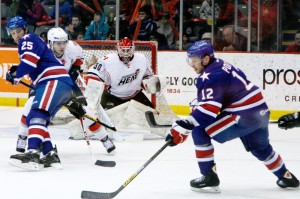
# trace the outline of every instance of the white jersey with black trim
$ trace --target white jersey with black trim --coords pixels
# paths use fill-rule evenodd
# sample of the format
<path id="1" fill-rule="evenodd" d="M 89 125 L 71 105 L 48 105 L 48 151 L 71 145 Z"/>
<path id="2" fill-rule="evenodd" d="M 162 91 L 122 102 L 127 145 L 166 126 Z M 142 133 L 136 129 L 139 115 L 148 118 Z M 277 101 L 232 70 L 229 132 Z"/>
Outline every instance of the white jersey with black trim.
<path id="1" fill-rule="evenodd" d="M 150 63 L 147 59 L 144 54 L 140 53 L 134 53 L 134 57 L 128 64 L 124 64 L 119 58 L 118 53 L 110 54 L 103 57 L 93 66 L 88 70 L 87 78 L 95 79 L 95 75 L 103 81 L 104 81 L 107 86 L 108 92 L 115 96 L 123 99 L 127 99 L 132 97 L 139 92 L 142 88 L 142 80 L 145 78 L 153 75 L 152 69 Z"/>
<path id="2" fill-rule="evenodd" d="M 81 66 L 83 63 L 82 59 L 83 55 L 83 51 L 80 45 L 79 46 L 76 42 L 69 40 L 64 53 L 62 56 L 62 57 L 59 58 L 55 57 L 66 67 L 67 71 L 69 71 L 72 65 Z"/>

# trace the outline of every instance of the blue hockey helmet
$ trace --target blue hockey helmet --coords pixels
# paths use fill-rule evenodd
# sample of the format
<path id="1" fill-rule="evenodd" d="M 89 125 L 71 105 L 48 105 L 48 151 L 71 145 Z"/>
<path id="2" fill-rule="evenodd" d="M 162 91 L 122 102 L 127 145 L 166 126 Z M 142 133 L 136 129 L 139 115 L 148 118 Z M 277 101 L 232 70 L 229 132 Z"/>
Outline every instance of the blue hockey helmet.
<path id="1" fill-rule="evenodd" d="M 14 16 L 16 17 L 13 17 L 8 20 L 7 27 L 8 33 L 10 33 L 10 31 L 15 29 L 20 28 L 26 29 L 27 25 L 26 27 L 26 23 L 25 21 L 22 17 L 18 16 Z"/>
<path id="2" fill-rule="evenodd" d="M 212 45 L 205 40 L 201 40 L 196 42 L 189 48 L 188 47 L 187 54 L 188 58 L 196 57 L 196 56 L 200 57 L 201 60 L 203 60 L 206 55 L 210 56 L 212 59 L 214 56 L 214 50 Z"/>

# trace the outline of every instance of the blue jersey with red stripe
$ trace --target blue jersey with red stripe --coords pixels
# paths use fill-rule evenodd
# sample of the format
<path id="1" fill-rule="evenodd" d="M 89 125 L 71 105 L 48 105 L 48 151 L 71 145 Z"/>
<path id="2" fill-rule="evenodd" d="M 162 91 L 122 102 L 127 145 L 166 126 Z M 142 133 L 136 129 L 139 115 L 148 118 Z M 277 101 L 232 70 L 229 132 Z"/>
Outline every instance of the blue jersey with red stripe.
<path id="1" fill-rule="evenodd" d="M 253 110 L 257 108 L 263 104 L 267 107 L 264 100 L 261 92 L 259 88 L 248 80 L 246 76 L 242 71 L 228 63 L 220 59 L 215 59 L 208 67 L 203 70 L 197 79 L 196 85 L 198 94 L 198 103 L 195 110 L 191 114 L 196 121 L 204 128 L 211 124 L 215 119 L 219 113 L 224 111 L 240 115 L 245 114 L 249 111 L 249 109 Z"/>
<path id="2" fill-rule="evenodd" d="M 73 86 L 72 81 L 64 65 L 59 62 L 55 57 L 54 53 L 48 48 L 46 43 L 36 34 L 27 34 L 22 38 L 20 40 L 18 46 L 18 51 L 20 59 L 20 63 L 16 73 L 16 78 L 21 78 L 25 75 L 29 75 L 34 85 L 36 85 L 39 83 L 48 81 L 56 79 L 64 82 L 69 85 Z"/>

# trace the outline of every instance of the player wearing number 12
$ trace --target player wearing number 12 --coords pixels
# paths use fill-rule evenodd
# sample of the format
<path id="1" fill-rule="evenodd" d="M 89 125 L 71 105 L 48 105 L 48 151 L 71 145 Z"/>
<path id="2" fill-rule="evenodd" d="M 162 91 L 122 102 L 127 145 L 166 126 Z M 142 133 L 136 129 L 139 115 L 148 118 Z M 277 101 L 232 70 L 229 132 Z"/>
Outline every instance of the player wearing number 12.
<path id="1" fill-rule="evenodd" d="M 274 151 L 269 141 L 268 125 L 270 112 L 259 88 L 248 80 L 245 75 L 241 70 L 222 60 L 214 57 L 214 51 L 212 45 L 203 40 L 193 43 L 193 45 L 187 50 L 188 63 L 195 71 L 198 75 L 196 86 L 198 91 L 197 96 L 198 102 L 192 107 L 192 111 L 186 120 L 179 120 L 175 122 L 165 140 L 173 139 L 171 146 L 184 142 L 191 131 L 192 135 L 198 164 L 202 177 L 191 180 L 190 185 L 193 191 L 212 192 L 220 192 L 219 186 L 220 182 L 216 170 L 216 165 L 214 159 L 214 147 L 211 140 L 222 143 L 232 140 L 236 138 L 240 138 L 246 150 L 256 157 L 259 160 L 277 177 L 277 185 L 282 188 L 294 188 L 299 187 L 299 181 L 292 173 L 288 171 L 280 155 Z"/>

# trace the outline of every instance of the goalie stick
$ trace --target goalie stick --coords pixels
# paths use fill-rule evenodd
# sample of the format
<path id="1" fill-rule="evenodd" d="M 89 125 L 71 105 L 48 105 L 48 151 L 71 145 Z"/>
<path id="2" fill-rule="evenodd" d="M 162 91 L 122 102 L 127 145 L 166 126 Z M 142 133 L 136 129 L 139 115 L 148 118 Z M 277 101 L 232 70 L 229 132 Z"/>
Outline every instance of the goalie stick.
<path id="1" fill-rule="evenodd" d="M 96 119 L 86 114 L 85 113 L 84 117 L 93 121 L 100 124 L 105 127 L 110 129 L 114 131 L 116 131 L 116 128 L 114 126 L 110 126 L 100 121 L 98 120 L 100 119 Z M 35 90 L 35 88 L 28 84 L 22 81 L 20 81 L 20 85 L 21 84 L 33 90 Z"/>
<path id="2" fill-rule="evenodd" d="M 86 191 L 82 191 L 81 194 L 81 198 L 84 199 L 108 199 L 113 198 L 117 195 L 132 181 L 151 163 L 168 145 L 172 142 L 172 139 L 170 139 L 152 156 L 149 160 L 132 175 L 126 180 L 124 184 L 115 191 L 113 192 L 100 192 Z"/>
<path id="3" fill-rule="evenodd" d="M 80 121 L 81 125 L 85 138 L 86 142 L 88 146 L 89 152 L 91 157 L 92 163 L 93 164 L 100 166 L 107 167 L 115 167 L 116 163 L 115 161 L 110 161 L 96 160 L 92 151 L 92 150 L 89 138 L 87 134 L 84 126 L 83 123 L 84 118 L 80 118 Z"/>
<path id="4" fill-rule="evenodd" d="M 155 128 L 170 127 L 172 127 L 172 125 L 166 124 L 161 125 L 163 124 L 157 124 L 155 118 L 154 113 L 151 111 L 146 111 L 145 114 L 146 119 L 148 123 L 150 126 L 150 127 Z"/>

